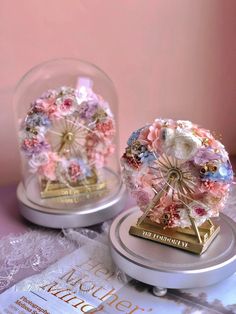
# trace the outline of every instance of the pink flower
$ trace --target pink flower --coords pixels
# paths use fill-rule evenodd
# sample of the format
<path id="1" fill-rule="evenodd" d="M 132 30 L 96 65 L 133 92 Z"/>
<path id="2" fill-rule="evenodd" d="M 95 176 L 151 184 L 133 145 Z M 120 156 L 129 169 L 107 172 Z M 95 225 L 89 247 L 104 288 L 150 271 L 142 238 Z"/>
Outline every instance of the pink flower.
<path id="1" fill-rule="evenodd" d="M 104 122 L 100 122 L 96 125 L 96 129 L 101 133 L 103 134 L 103 136 L 109 137 L 114 135 L 115 132 L 114 127 L 113 121 L 110 119 Z"/>
<path id="2" fill-rule="evenodd" d="M 163 214 L 163 208 L 157 207 L 155 207 L 152 211 L 151 209 L 148 216 L 151 220 L 152 221 L 159 224 L 160 222 L 161 224 L 161 218 Z"/>
<path id="3" fill-rule="evenodd" d="M 49 145 L 48 143 L 33 137 L 34 138 L 25 138 L 22 143 L 21 147 L 24 152 L 25 152 L 28 157 L 32 156 L 32 155 L 41 153 L 42 151 L 46 151 L 49 149 Z"/>
<path id="4" fill-rule="evenodd" d="M 212 135 L 209 130 L 207 130 L 203 128 L 198 128 L 197 126 L 193 128 L 193 131 L 194 135 L 198 136 L 201 139 L 204 146 L 211 146 L 212 148 L 212 145 L 215 141 L 214 137 Z"/>
<path id="5" fill-rule="evenodd" d="M 163 199 L 156 207 L 151 210 L 149 216 L 151 220 L 157 223 L 160 223 L 165 225 L 165 227 L 176 227 L 179 223 L 180 219 L 180 215 L 179 210 L 181 206 L 182 205 L 172 202 L 174 201 L 169 202 L 169 200 L 165 200 Z M 167 201 L 166 204 L 168 204 L 167 206 L 163 207 L 162 205 L 166 203 L 164 202 Z"/>
<path id="6" fill-rule="evenodd" d="M 147 172 L 147 173 L 143 174 L 145 175 L 140 176 L 140 180 L 139 182 L 142 187 L 151 187 L 153 183 L 153 175 L 149 173 L 148 173 L 148 169 Z"/>
<path id="7" fill-rule="evenodd" d="M 208 180 L 201 182 L 200 187 L 200 191 L 203 192 L 207 192 L 213 190 L 215 188 L 215 184 L 216 182 Z"/>
<path id="8" fill-rule="evenodd" d="M 149 141 L 148 136 L 150 132 L 149 127 L 144 127 L 140 132 L 138 140 L 139 140 L 139 141 L 142 145 L 151 144 L 150 139 Z"/>
<path id="9" fill-rule="evenodd" d="M 197 215 L 202 216 L 206 215 L 206 213 L 207 213 L 205 209 L 200 207 L 198 207 L 194 209 L 197 214 Z"/>
<path id="10" fill-rule="evenodd" d="M 89 133 L 86 137 L 86 148 L 87 156 L 90 162 L 94 164 L 99 168 L 101 168 L 104 164 L 106 162 L 106 158 L 113 154 L 114 150 L 115 152 L 115 147 L 108 138 L 99 138 L 97 134 L 95 133 Z"/>
<path id="11" fill-rule="evenodd" d="M 65 97 L 58 98 L 56 102 L 56 103 L 58 107 L 59 114 L 64 115 L 64 116 L 67 115 L 72 114 L 75 110 L 76 103 L 75 102 L 75 98 L 72 96 L 63 96 Z"/>
<path id="12" fill-rule="evenodd" d="M 105 158 L 103 154 L 99 152 L 93 151 L 90 156 L 92 163 L 94 163 L 96 167 L 97 168 L 101 168 L 103 167 L 105 162 Z"/>
<path id="13" fill-rule="evenodd" d="M 175 226 L 177 221 L 180 219 L 179 210 L 178 210 L 180 206 L 177 204 L 173 202 L 171 204 L 164 208 L 163 214 L 161 218 L 161 222 L 168 227 L 173 227 Z"/>
<path id="14" fill-rule="evenodd" d="M 99 139 L 97 135 L 95 133 L 91 133 L 91 132 L 87 134 L 86 139 L 86 145 L 87 149 L 93 148 L 95 146 L 99 143 Z"/>
<path id="15" fill-rule="evenodd" d="M 71 178 L 72 181 L 76 181 L 78 177 L 79 177 L 81 173 L 81 169 L 79 165 L 74 163 L 72 163 L 69 168 L 69 174 Z"/>
<path id="16" fill-rule="evenodd" d="M 206 129 L 202 128 L 200 128 L 196 126 L 196 127 L 193 128 L 193 130 L 194 134 L 202 138 L 206 138 L 213 139 L 213 137 L 210 131 Z"/>
<path id="17" fill-rule="evenodd" d="M 23 148 L 28 149 L 32 149 L 30 148 L 37 147 L 39 144 L 39 140 L 36 138 L 26 138 L 25 140 L 24 138 L 23 144 Z"/>
<path id="18" fill-rule="evenodd" d="M 114 153 L 115 149 L 115 145 L 111 144 L 106 148 L 106 149 L 104 153 L 104 156 L 107 157 L 108 157 Z"/>
<path id="19" fill-rule="evenodd" d="M 134 182 L 134 179 L 132 175 L 132 172 L 126 170 L 125 171 L 123 167 L 123 173 L 122 171 L 123 177 L 123 179 L 126 185 L 127 189 L 131 192 L 136 188 L 136 186 Z"/>
<path id="20" fill-rule="evenodd" d="M 149 127 L 149 133 L 147 137 L 150 143 L 149 145 L 152 151 L 153 150 L 159 152 L 166 151 L 172 144 L 174 138 L 176 127 L 176 125 L 173 120 L 168 120 L 156 119 L 153 124 Z"/>
<path id="21" fill-rule="evenodd" d="M 221 182 L 218 182 L 207 180 L 201 182 L 200 188 L 199 188 L 202 193 L 207 192 L 213 196 L 219 198 L 223 197 L 228 193 L 229 185 Z"/>
<path id="22" fill-rule="evenodd" d="M 66 98 L 63 102 L 60 107 L 61 107 L 61 110 L 68 111 L 70 110 L 73 105 L 73 100 L 69 98 Z"/>
<path id="23" fill-rule="evenodd" d="M 48 117 L 50 117 L 56 114 L 57 110 L 57 107 L 55 103 L 55 99 L 53 98 L 50 98 L 46 99 L 38 99 L 36 102 L 36 103 L 35 107 L 37 111 L 42 112 L 48 115 Z"/>
<path id="24" fill-rule="evenodd" d="M 204 203 L 199 201 L 193 200 L 188 206 L 190 215 L 195 221 L 198 227 L 199 226 L 204 222 L 204 221 L 210 217 L 211 217 L 211 209 L 204 201 Z"/>
<path id="25" fill-rule="evenodd" d="M 172 199 L 167 195 L 165 195 L 161 197 L 160 200 L 160 206 L 164 208 L 168 207 L 172 202 Z"/>
<path id="26" fill-rule="evenodd" d="M 144 210 L 146 206 L 147 206 L 150 201 L 150 197 L 149 193 L 143 190 L 139 189 L 140 190 L 136 190 L 132 191 L 131 195 L 135 198 L 136 201 L 138 206 L 139 206 L 141 210 Z"/>
<path id="27" fill-rule="evenodd" d="M 38 169 L 38 173 L 43 176 L 50 180 L 55 180 L 57 179 L 56 174 L 57 163 L 59 159 L 57 155 L 54 153 L 48 153 L 48 162 L 45 164 L 41 165 Z"/>
<path id="28" fill-rule="evenodd" d="M 156 119 L 153 124 L 149 127 L 149 132 L 147 136 L 147 138 L 151 143 L 152 148 L 157 151 L 160 149 L 161 141 L 160 137 L 161 133 L 162 124 L 160 120 Z"/>

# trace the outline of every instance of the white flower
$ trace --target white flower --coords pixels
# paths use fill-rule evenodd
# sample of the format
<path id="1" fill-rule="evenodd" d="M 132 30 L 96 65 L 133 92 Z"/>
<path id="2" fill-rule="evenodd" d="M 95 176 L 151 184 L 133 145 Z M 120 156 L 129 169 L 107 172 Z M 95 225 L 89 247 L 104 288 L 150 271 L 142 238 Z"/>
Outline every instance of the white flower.
<path id="1" fill-rule="evenodd" d="M 30 161 L 29 160 L 29 164 L 31 168 L 32 173 L 33 172 L 36 172 L 39 167 L 48 163 L 49 162 L 49 158 L 48 153 L 44 152 L 41 153 L 36 155 L 33 155 Z"/>
<path id="2" fill-rule="evenodd" d="M 163 142 L 164 147 L 170 147 L 168 146 L 172 145 L 175 135 L 175 130 L 173 128 L 165 127 L 161 129 L 160 134 L 161 141 Z"/>
<path id="3" fill-rule="evenodd" d="M 84 102 L 92 101 L 94 102 L 98 102 L 98 98 L 96 94 L 91 90 L 93 89 L 83 86 L 82 86 L 77 89 L 76 92 L 76 98 L 77 102 L 79 105 L 83 103 Z"/>
<path id="4" fill-rule="evenodd" d="M 161 142 L 161 145 L 163 149 L 164 152 L 168 153 L 170 147 L 171 148 L 173 146 L 175 135 L 175 130 L 171 128 L 165 127 L 160 130 L 160 134 L 158 138 L 158 141 L 160 138 Z"/>
<path id="5" fill-rule="evenodd" d="M 63 86 L 59 89 L 58 94 L 67 95 L 71 94 L 72 96 L 74 93 L 74 89 L 70 87 L 64 86 Z"/>
<path id="6" fill-rule="evenodd" d="M 188 211 L 187 212 L 186 208 L 180 208 L 178 211 L 180 218 L 177 222 L 177 227 L 183 228 L 190 227 L 191 227 L 191 222 L 189 218 Z"/>
<path id="7" fill-rule="evenodd" d="M 198 226 L 199 226 L 205 222 L 211 216 L 211 212 L 209 207 L 203 203 L 195 200 L 188 205 L 190 215 L 195 221 L 197 225 Z"/>
<path id="8" fill-rule="evenodd" d="M 187 120 L 177 120 L 177 126 L 178 128 L 191 129 L 193 125 L 191 124 L 193 123 Z"/>
<path id="9" fill-rule="evenodd" d="M 178 159 L 184 160 L 188 160 L 192 158 L 196 153 L 201 146 L 202 144 L 200 139 L 195 136 L 190 132 L 183 129 L 177 129 L 174 134 L 173 136 L 173 134 L 166 139 L 163 147 L 165 152 L 168 154 L 173 156 Z"/>

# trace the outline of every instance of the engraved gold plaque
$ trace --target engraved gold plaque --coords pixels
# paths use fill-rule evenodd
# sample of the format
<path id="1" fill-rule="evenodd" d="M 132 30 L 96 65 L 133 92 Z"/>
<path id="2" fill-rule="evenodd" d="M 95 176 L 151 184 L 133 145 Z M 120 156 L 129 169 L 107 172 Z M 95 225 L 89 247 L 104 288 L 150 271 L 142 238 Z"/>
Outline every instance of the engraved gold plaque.
<path id="1" fill-rule="evenodd" d="M 193 228 L 165 228 L 165 226 L 160 224 L 154 223 L 149 219 L 145 218 L 141 223 L 131 227 L 129 231 L 130 234 L 136 236 L 153 241 L 188 251 L 197 254 L 201 254 L 206 251 L 209 246 L 218 234 L 220 231 L 220 227 L 214 224 L 210 221 L 207 221 L 197 228 L 200 236 L 200 241 L 198 236 Z"/>
<path id="2" fill-rule="evenodd" d="M 79 185 L 75 187 L 65 187 L 58 188 L 58 184 L 51 183 L 49 189 L 41 191 L 41 197 L 44 198 L 56 197 L 65 196 L 79 195 L 85 193 L 91 193 L 96 194 L 100 191 L 104 191 L 105 193 L 106 183 L 104 182 L 97 184 L 87 184 L 86 186 L 80 185 Z"/>

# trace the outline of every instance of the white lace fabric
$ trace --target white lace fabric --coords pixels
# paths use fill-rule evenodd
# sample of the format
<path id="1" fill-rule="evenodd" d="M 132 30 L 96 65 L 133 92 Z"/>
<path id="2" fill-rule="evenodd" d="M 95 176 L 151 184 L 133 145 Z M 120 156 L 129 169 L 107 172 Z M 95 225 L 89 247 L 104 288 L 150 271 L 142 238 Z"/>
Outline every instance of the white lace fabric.
<path id="1" fill-rule="evenodd" d="M 48 230 L 46 229 L 37 229 L 35 230 L 29 230 L 28 232 L 18 235 L 11 234 L 5 237 L 0 240 L 0 292 L 1 292 L 19 280 L 33 273 L 41 271 L 56 261 L 63 256 L 70 253 L 77 247 L 75 243 L 69 239 L 66 238 L 62 232 Z"/>

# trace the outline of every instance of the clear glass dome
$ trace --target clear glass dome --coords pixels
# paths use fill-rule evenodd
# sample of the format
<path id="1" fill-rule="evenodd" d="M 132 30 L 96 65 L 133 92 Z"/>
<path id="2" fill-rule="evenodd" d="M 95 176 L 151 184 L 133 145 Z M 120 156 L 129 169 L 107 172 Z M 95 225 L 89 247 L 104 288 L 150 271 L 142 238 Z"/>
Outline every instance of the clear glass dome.
<path id="1" fill-rule="evenodd" d="M 17 116 L 17 124 L 20 152 L 22 164 L 22 176 L 26 196 L 29 201 L 40 206 L 49 208 L 74 210 L 92 208 L 108 202 L 114 198 L 120 190 L 121 184 L 118 151 L 117 97 L 113 83 L 105 73 L 92 64 L 75 59 L 59 59 L 46 62 L 31 69 L 20 81 L 15 91 L 14 100 L 15 109 Z"/>

